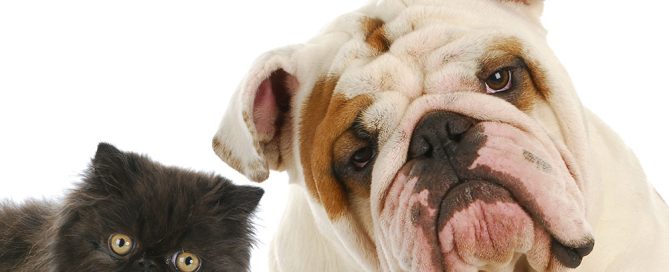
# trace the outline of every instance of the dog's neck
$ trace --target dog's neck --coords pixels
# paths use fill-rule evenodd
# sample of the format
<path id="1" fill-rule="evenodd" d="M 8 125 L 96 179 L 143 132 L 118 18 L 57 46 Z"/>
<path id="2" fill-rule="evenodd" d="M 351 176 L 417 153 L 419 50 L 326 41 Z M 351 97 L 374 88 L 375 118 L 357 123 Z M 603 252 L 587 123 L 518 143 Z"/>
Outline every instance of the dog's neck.
<path id="1" fill-rule="evenodd" d="M 669 260 L 662 256 L 669 251 L 669 233 L 665 233 L 669 226 L 669 209 L 657 193 L 648 182 L 636 157 L 617 135 L 594 114 L 587 112 L 586 118 L 588 118 L 592 169 L 596 172 L 589 174 L 591 185 L 585 194 L 588 207 L 588 219 L 593 226 L 596 243 L 592 254 L 585 258 L 578 270 L 585 271 L 607 271 L 606 265 L 611 269 L 618 271 L 656 271 L 669 266 Z M 649 266 L 645 268 L 638 267 L 639 263 Z M 630 258 L 638 261 L 629 262 Z M 635 267 L 627 267 L 633 263 Z"/>
<path id="2" fill-rule="evenodd" d="M 317 225 L 316 215 L 309 204 L 308 193 L 301 185 L 290 184 L 288 202 L 279 228 L 273 239 L 270 251 L 270 270 L 279 272 L 283 268 L 289 268 L 293 271 L 367 271 L 363 267 L 371 264 L 357 264 L 351 260 L 355 259 L 343 245 L 337 242 L 334 232 L 328 234 L 324 233 L 323 226 Z"/>

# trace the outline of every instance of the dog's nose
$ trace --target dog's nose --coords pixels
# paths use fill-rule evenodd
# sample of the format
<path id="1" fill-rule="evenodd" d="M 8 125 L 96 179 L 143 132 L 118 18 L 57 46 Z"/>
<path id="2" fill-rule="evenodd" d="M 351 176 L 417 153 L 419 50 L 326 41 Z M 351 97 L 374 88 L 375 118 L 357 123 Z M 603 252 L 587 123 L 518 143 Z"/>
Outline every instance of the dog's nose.
<path id="1" fill-rule="evenodd" d="M 414 129 L 409 148 L 408 159 L 414 159 L 422 157 L 437 158 L 447 158 L 446 150 L 450 145 L 455 145 L 461 141 L 464 134 L 472 128 L 477 122 L 476 120 L 456 113 L 443 111 L 436 111 L 427 114 L 420 120 Z"/>

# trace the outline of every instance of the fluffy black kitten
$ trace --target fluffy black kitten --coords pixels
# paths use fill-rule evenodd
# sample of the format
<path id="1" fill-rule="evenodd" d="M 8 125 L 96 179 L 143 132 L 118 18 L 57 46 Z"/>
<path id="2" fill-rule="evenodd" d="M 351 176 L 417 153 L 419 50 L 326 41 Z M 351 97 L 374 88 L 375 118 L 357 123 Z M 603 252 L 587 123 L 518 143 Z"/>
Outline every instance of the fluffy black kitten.
<path id="1" fill-rule="evenodd" d="M 235 185 L 221 176 L 193 172 L 173 167 L 163 166 L 143 156 L 128 152 L 123 152 L 108 144 L 101 143 L 81 184 L 65 197 L 63 203 L 32 201 L 19 206 L 6 203 L 0 205 L 0 271 L 26 272 L 49 271 L 248 271 L 250 248 L 253 243 L 251 217 L 263 193 L 261 188 Z"/>

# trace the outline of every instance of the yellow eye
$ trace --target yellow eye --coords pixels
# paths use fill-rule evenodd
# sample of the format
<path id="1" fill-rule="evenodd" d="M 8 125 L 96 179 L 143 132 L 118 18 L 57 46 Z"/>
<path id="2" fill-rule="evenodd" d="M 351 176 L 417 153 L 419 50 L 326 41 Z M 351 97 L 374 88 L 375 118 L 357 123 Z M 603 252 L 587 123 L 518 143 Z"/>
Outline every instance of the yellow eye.
<path id="1" fill-rule="evenodd" d="M 117 233 L 111 235 L 108 241 L 109 247 L 114 253 L 120 256 L 124 256 L 128 254 L 132 249 L 134 244 L 132 239 L 128 235 Z"/>
<path id="2" fill-rule="evenodd" d="M 184 251 L 185 252 L 181 252 L 176 256 L 175 263 L 180 272 L 190 272 L 197 271 L 199 268 L 201 263 L 199 257 L 196 255 L 192 253 Z"/>

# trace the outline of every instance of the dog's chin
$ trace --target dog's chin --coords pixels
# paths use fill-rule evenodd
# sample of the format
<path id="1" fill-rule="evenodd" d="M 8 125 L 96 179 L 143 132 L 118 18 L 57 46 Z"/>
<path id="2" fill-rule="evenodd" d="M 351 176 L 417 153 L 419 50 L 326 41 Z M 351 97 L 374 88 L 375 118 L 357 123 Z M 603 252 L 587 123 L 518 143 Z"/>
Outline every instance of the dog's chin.
<path id="1" fill-rule="evenodd" d="M 412 175 L 424 168 L 419 162 L 411 161 L 403 167 L 392 182 L 392 193 L 398 193 L 399 197 L 398 202 L 388 199 L 383 212 L 396 212 L 396 217 L 388 230 L 399 234 L 385 237 L 401 237 L 399 242 L 390 242 L 403 269 L 409 271 L 443 271 L 447 268 L 454 271 L 485 270 L 499 270 L 509 267 L 513 268 L 522 256 L 531 256 L 528 261 L 534 265 L 545 266 L 547 257 L 540 252 L 549 252 L 550 241 L 543 230 L 536 225 L 531 218 L 513 198 L 512 194 L 502 186 L 483 180 L 454 181 L 429 179 L 427 183 L 424 178 Z M 438 175 L 449 177 L 445 172 Z"/>
<path id="2" fill-rule="evenodd" d="M 442 263 L 444 267 L 458 267 L 464 270 L 473 266 L 480 270 L 501 270 L 505 268 L 514 267 L 520 258 L 524 257 L 533 266 L 544 266 L 547 262 L 546 258 L 537 252 L 546 252 L 549 246 L 545 231 L 535 223 L 532 219 L 514 199 L 511 193 L 503 187 L 488 181 L 473 180 L 462 182 L 449 189 L 440 204 L 436 219 L 437 238 L 441 252 Z"/>
<path id="3" fill-rule="evenodd" d="M 419 161 L 414 160 L 406 163 L 395 176 L 388 193 L 396 197 L 387 198 L 382 212 L 386 217 L 383 236 L 390 240 L 381 244 L 391 247 L 390 251 L 402 270 L 408 271 L 512 271 L 521 270 L 552 271 L 576 267 L 580 264 L 582 257 L 592 250 L 591 244 L 582 248 L 576 249 L 562 245 L 546 230 L 539 219 L 534 218 L 514 197 L 513 191 L 496 182 L 487 180 L 463 180 L 455 178 L 448 168 L 426 165 Z M 430 173 L 429 177 L 421 174 Z"/>

